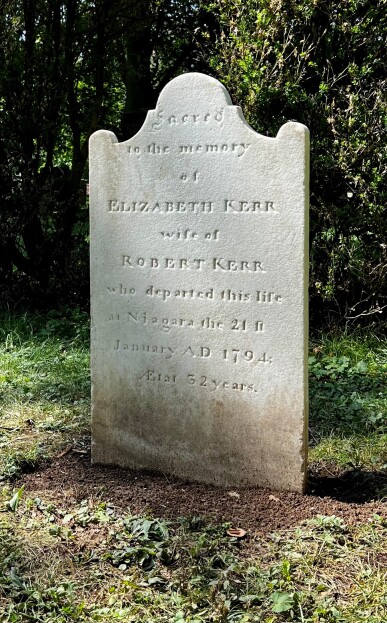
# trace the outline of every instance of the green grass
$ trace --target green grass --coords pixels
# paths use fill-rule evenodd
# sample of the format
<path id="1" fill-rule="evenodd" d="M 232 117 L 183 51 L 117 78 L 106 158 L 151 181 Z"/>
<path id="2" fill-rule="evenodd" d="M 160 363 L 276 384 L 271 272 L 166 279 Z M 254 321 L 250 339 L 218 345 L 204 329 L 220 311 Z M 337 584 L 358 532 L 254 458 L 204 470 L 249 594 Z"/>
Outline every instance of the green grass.
<path id="1" fill-rule="evenodd" d="M 0 603 L 1 621 L 58 623 L 73 622 L 171 623 L 250 622 L 277 623 L 291 621 L 302 623 L 349 623 L 365 621 L 377 623 L 387 620 L 387 573 L 385 563 L 387 540 L 387 521 L 375 514 L 366 525 L 347 526 L 337 517 L 319 515 L 294 529 L 275 533 L 265 539 L 252 535 L 247 546 L 226 535 L 227 524 L 213 525 L 197 517 L 179 518 L 170 523 L 153 517 L 133 517 L 128 510 L 120 510 L 99 500 L 86 500 L 75 506 L 45 504 L 43 500 L 19 496 L 17 505 L 9 490 L 4 490 L 0 500 Z"/>
<path id="2" fill-rule="evenodd" d="M 77 310 L 40 316 L 3 314 L 0 319 L 0 478 L 3 482 L 0 496 L 0 623 L 120 622 L 125 623 L 283 623 L 291 621 L 301 623 L 381 623 L 387 620 L 387 518 L 374 515 L 365 525 L 345 525 L 340 518 L 319 516 L 294 528 L 263 537 L 251 533 L 246 544 L 227 536 L 227 525 L 217 525 L 199 517 L 177 518 L 171 522 L 162 517 L 132 516 L 129 509 L 118 509 L 96 495 L 79 503 L 64 497 L 54 503 L 29 497 L 28 491 L 13 489 L 13 480 L 27 469 L 38 469 L 42 460 L 51 458 L 67 447 L 84 447 L 88 444 L 90 405 L 88 318 Z M 357 334 L 325 337 L 310 344 L 310 460 L 335 465 L 342 469 L 351 468 L 387 473 L 387 346 L 381 338 Z"/>
<path id="3" fill-rule="evenodd" d="M 68 317 L 53 312 L 43 317 L 27 315 L 15 317 L 3 313 L 0 319 L 0 480 L 17 476 L 20 472 L 35 465 L 44 458 L 49 458 L 64 446 L 81 442 L 82 438 L 89 430 L 90 398 L 88 328 L 87 316 L 79 312 L 69 312 Z"/>
<path id="4" fill-rule="evenodd" d="M 82 444 L 89 433 L 90 404 L 89 355 L 89 336 L 87 315 L 75 309 L 62 313 L 52 312 L 43 316 L 1 314 L 0 320 L 0 479 L 8 479 L 52 456 L 67 445 Z M 341 467 L 355 467 L 359 469 L 385 470 L 387 463 L 387 344 L 383 338 L 359 333 L 353 333 L 312 341 L 310 352 L 310 460 L 332 462 Z"/>
<path id="5" fill-rule="evenodd" d="M 312 345 L 309 359 L 310 381 L 310 459 L 314 461 L 323 460 L 336 463 L 337 465 L 368 469 L 385 469 L 387 465 L 387 342 L 382 338 L 360 334 L 344 335 L 336 339 L 325 337 Z"/>

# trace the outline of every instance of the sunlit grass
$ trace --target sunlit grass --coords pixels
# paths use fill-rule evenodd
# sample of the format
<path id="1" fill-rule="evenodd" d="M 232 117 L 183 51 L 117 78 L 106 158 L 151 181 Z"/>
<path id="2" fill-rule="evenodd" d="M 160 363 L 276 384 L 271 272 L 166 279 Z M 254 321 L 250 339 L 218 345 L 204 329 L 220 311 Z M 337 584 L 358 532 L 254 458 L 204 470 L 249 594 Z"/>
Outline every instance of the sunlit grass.
<path id="1" fill-rule="evenodd" d="M 352 467 L 358 469 L 367 469 L 369 470 L 378 469 L 386 470 L 387 476 L 387 434 L 371 433 L 369 435 L 343 436 L 337 437 L 333 435 L 322 438 L 318 444 L 310 449 L 309 458 L 312 461 L 318 461 L 333 462 L 342 467 Z"/>
<path id="2" fill-rule="evenodd" d="M 264 537 L 250 533 L 247 547 L 226 535 L 226 525 L 216 525 L 201 518 L 177 518 L 172 522 L 152 517 L 132 517 L 129 509 L 119 509 L 94 496 L 79 502 L 65 495 L 53 503 L 30 498 L 27 491 L 14 492 L 12 481 L 27 469 L 37 469 L 42 459 L 50 459 L 67 446 L 81 444 L 89 431 L 90 404 L 88 316 L 75 310 L 63 314 L 2 316 L 0 320 L 0 476 L 6 484 L 0 498 L 0 623 L 83 623 L 288 623 L 351 623 L 355 621 L 377 623 L 387 620 L 386 564 L 387 524 L 383 517 L 373 516 L 366 525 L 346 526 L 340 518 L 319 516 L 297 527 Z M 310 345 L 310 460 L 337 465 L 344 469 L 387 470 L 387 398 L 386 393 L 387 349 L 382 338 L 345 334 L 338 338 L 324 337 Z"/>
<path id="3" fill-rule="evenodd" d="M 318 515 L 296 527 L 263 537 L 252 533 L 246 546 L 227 536 L 228 523 L 215 525 L 202 518 L 180 518 L 166 522 L 161 518 L 132 516 L 128 510 L 120 509 L 96 499 L 76 503 L 71 499 L 63 499 L 54 505 L 21 494 L 18 506 L 12 512 L 7 505 L 12 492 L 6 488 L 0 498 L 0 604 L 3 620 L 21 623 L 27 620 L 46 623 L 90 622 L 205 623 L 252 622 L 347 623 L 370 620 L 374 623 L 387 620 L 385 553 L 387 546 L 386 520 L 375 514 L 363 525 L 346 525 L 339 517 Z"/>
<path id="4" fill-rule="evenodd" d="M 332 461 L 341 466 L 345 465 L 370 469 L 385 469 L 387 462 L 386 442 L 387 436 L 387 352 L 386 341 L 380 336 L 369 336 L 358 332 L 353 334 L 344 334 L 340 337 L 325 337 L 311 344 L 310 353 L 310 457 L 312 461 L 323 460 Z"/>
<path id="5" fill-rule="evenodd" d="M 88 331 L 86 315 L 79 312 L 71 312 L 68 317 L 55 314 L 40 316 L 23 315 L 14 317 L 4 313 L 0 319 L 0 398 L 1 402 L 0 419 L 0 478 L 14 477 L 26 468 L 30 468 L 44 458 L 51 456 L 64 446 L 75 442 L 89 431 L 90 398 Z"/>
<path id="6" fill-rule="evenodd" d="M 89 340 L 87 314 L 73 309 L 61 313 L 53 312 L 43 315 L 12 315 L 4 312 L 0 317 L 0 477 L 7 478 L 17 474 L 25 467 L 31 467 L 42 458 L 52 456 L 60 448 L 72 443 L 89 432 L 90 420 Z M 385 469 L 387 458 L 385 447 L 387 431 L 387 344 L 382 336 L 358 331 L 334 336 L 321 336 L 312 340 L 310 350 L 310 461 L 330 461 L 342 466 Z"/>

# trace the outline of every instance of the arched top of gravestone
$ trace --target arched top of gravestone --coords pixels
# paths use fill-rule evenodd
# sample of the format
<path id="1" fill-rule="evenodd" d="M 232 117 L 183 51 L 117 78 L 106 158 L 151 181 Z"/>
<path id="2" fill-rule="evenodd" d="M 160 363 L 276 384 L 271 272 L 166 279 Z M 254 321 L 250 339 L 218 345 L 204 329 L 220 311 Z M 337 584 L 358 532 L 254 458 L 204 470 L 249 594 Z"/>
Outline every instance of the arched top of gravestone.
<path id="1" fill-rule="evenodd" d="M 216 79 L 208 75 L 197 72 L 191 72 L 180 75 L 172 80 L 164 87 L 159 96 L 157 103 L 157 107 L 162 107 L 169 108 L 170 104 L 179 106 L 187 104 L 187 95 L 194 104 L 203 104 L 204 108 L 208 107 L 209 100 L 212 105 L 221 107 L 227 105 L 232 105 L 232 100 L 226 88 Z"/>
<path id="2" fill-rule="evenodd" d="M 209 134 L 222 130 L 225 126 L 241 123 L 255 134 L 259 136 L 247 123 L 239 106 L 234 106 L 227 90 L 218 80 L 210 76 L 197 72 L 192 72 L 178 76 L 168 83 L 160 93 L 155 109 L 149 111 L 143 126 L 135 136 L 150 130 L 154 134 L 173 132 L 182 134 L 194 132 L 198 134 L 204 133 Z"/>
<path id="3" fill-rule="evenodd" d="M 154 110 L 149 110 L 143 125 L 137 133 L 126 141 L 119 143 L 114 133 L 102 130 L 97 132 L 93 135 L 98 139 L 123 146 L 127 143 L 147 135 L 149 138 L 176 135 L 183 137 L 194 134 L 199 135 L 216 136 L 226 127 L 233 128 L 237 131 L 246 133 L 257 141 L 272 142 L 277 139 L 284 140 L 295 139 L 304 141 L 307 128 L 301 124 L 294 122 L 287 122 L 279 130 L 276 138 L 268 137 L 258 133 L 248 124 L 240 107 L 232 104 L 231 98 L 226 88 L 216 78 L 197 72 L 192 72 L 178 76 L 168 83 L 161 92 Z"/>

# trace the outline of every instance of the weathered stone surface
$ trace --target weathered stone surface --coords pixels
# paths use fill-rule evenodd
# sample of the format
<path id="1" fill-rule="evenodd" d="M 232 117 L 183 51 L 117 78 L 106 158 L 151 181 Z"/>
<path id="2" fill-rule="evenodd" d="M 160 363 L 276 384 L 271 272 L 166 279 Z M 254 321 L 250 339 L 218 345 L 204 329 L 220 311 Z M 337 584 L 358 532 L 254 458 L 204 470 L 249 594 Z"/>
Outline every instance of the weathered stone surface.
<path id="1" fill-rule="evenodd" d="M 194 72 L 172 80 L 161 93 L 156 110 L 150 111 L 140 132 L 120 145 L 112 132 L 98 131 L 90 139 L 91 281 L 92 308 L 92 375 L 93 461 L 153 469 L 211 483 L 226 485 L 259 485 L 299 491 L 304 487 L 306 462 L 307 398 L 306 355 L 307 342 L 308 130 L 294 121 L 285 124 L 274 139 L 253 132 L 218 80 Z"/>

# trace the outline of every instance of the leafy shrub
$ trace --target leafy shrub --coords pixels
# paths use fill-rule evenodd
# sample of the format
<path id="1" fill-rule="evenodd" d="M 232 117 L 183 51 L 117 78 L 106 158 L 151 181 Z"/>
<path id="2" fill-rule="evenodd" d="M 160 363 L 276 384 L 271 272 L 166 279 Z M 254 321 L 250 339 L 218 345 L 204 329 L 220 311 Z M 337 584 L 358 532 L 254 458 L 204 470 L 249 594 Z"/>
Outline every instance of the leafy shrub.
<path id="1" fill-rule="evenodd" d="M 240 104 L 248 121 L 261 133 L 275 135 L 282 124 L 291 118 L 303 123 L 311 130 L 311 215 L 310 236 L 311 256 L 310 285 L 311 307 L 314 323 L 328 323 L 332 318 L 350 321 L 360 318 L 379 319 L 381 311 L 387 306 L 387 225 L 386 212 L 387 188 L 385 181 L 387 162 L 386 140 L 387 116 L 385 53 L 384 49 L 387 30 L 387 15 L 383 1 L 347 0 L 339 3 L 327 0 L 220 0 L 209 4 L 208 9 L 217 13 L 220 29 L 216 52 L 212 59 L 212 69 L 229 90 L 235 103 Z"/>

